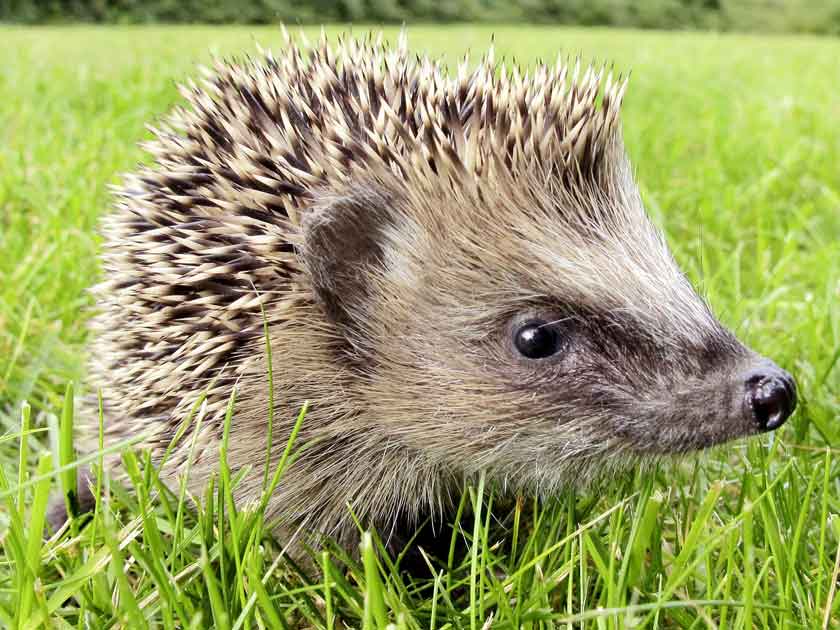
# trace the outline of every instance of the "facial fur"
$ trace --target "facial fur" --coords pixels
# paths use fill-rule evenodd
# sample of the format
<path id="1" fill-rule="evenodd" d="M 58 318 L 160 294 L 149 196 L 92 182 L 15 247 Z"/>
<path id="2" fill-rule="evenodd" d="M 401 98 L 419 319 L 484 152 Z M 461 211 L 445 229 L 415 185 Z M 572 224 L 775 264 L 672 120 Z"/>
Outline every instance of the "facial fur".
<path id="1" fill-rule="evenodd" d="M 676 267 L 661 238 L 645 216 L 637 197 L 612 199 L 601 193 L 591 198 L 560 197 L 544 188 L 544 179 L 538 175 L 525 181 L 507 182 L 479 198 L 441 190 L 439 196 L 411 196 L 409 186 L 389 197 L 390 227 L 381 235 L 379 259 L 365 268 L 368 292 L 353 306 L 354 343 L 345 348 L 348 365 L 360 366 L 358 386 L 379 432 L 420 451 L 430 460 L 458 471 L 493 470 L 511 484 L 525 484 L 544 491 L 630 463 L 643 456 L 694 450 L 754 431 L 744 422 L 735 391 L 737 372 L 747 366 L 753 355 L 719 324 Z M 530 321 L 546 322 L 558 339 L 559 351 L 547 358 L 527 359 L 518 352 L 513 341 L 518 327 Z M 570 220 L 597 206 L 598 222 Z"/>

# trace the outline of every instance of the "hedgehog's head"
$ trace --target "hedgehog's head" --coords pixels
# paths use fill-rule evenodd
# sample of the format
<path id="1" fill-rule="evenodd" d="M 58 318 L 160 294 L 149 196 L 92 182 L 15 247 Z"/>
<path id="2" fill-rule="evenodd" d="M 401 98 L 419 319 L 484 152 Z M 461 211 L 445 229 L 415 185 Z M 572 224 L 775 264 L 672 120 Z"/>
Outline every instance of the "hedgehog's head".
<path id="1" fill-rule="evenodd" d="M 344 339 L 340 358 L 360 374 L 357 394 L 365 401 L 368 417 L 393 444 L 404 444 L 443 467 L 472 470 L 487 466 L 511 482 L 546 488 L 656 456 L 691 451 L 779 427 L 796 405 L 795 383 L 784 370 L 747 348 L 722 326 L 685 278 L 644 211 L 615 123 L 623 84 L 606 87 L 596 107 L 599 83 L 595 74 L 564 88 L 544 72 L 541 83 L 529 84 L 517 78 L 481 78 L 477 73 L 470 81 L 469 100 L 459 100 L 457 82 L 427 103 L 428 132 L 382 160 L 389 168 L 367 161 L 367 169 L 355 169 L 343 184 L 317 195 L 303 222 L 305 259 L 319 300 Z"/>

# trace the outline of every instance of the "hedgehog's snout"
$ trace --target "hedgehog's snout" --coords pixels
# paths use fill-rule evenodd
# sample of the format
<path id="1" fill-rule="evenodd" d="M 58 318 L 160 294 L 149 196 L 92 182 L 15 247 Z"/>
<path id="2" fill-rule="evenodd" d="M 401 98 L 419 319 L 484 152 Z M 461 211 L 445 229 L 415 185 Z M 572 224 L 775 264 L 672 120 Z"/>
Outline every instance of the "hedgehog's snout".
<path id="1" fill-rule="evenodd" d="M 769 361 L 765 361 L 760 367 L 752 369 L 744 375 L 745 393 L 745 411 L 753 420 L 761 431 L 772 431 L 781 426 L 792 414 L 797 404 L 797 393 L 795 381 L 790 374 Z"/>

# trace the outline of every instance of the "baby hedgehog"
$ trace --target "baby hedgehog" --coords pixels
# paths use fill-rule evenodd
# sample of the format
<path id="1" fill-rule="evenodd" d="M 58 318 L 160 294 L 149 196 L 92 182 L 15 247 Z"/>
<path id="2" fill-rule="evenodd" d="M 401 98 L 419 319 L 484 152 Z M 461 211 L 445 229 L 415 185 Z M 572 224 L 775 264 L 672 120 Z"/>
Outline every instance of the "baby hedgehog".
<path id="1" fill-rule="evenodd" d="M 331 535 L 350 547 L 357 541 L 352 514 L 384 535 L 403 533 L 420 519 L 444 515 L 466 479 L 483 470 L 500 489 L 544 496 L 650 461 L 778 428 L 797 404 L 794 381 L 786 372 L 746 347 L 721 325 L 681 272 L 644 210 L 623 146 L 617 117 L 626 83 L 599 69 L 560 62 L 525 73 L 495 62 L 491 51 L 474 70 L 464 61 L 453 76 L 437 61 L 408 54 L 403 36 L 395 49 L 374 38 L 287 44 L 279 56 L 261 52 L 257 60 L 221 62 L 200 81 L 181 88 L 188 103 L 165 120 L 147 146 L 154 162 L 126 179 L 104 227 L 104 282 L 98 287 L 90 387 L 103 392 L 106 446 L 139 434 L 158 462 L 199 398 L 206 396 L 197 417 L 162 466 L 162 477 L 175 486 L 192 458 L 189 488 L 199 493 L 216 470 L 229 395 L 238 391 L 227 456 L 234 472 L 246 470 L 235 492 L 241 505 L 259 497 L 273 404 L 272 466 L 279 461 L 301 406 L 311 403 L 296 443 L 308 446 L 287 471 L 267 507 L 284 531 Z M 84 413 L 88 448 L 97 443 L 98 412 Z M 270 344 L 273 392 L 269 390 L 267 340 Z"/>

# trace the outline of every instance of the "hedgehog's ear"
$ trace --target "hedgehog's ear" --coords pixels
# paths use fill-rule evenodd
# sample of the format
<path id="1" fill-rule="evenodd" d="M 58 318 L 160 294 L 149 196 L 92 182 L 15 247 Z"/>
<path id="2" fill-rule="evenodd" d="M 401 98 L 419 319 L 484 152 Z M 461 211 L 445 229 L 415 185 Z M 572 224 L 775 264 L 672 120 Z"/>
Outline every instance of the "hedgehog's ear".
<path id="1" fill-rule="evenodd" d="M 384 229 L 392 223 L 393 200 L 389 196 L 367 187 L 341 195 L 326 194 L 305 211 L 302 220 L 303 236 L 303 258 L 311 278 L 316 297 L 332 320 L 338 324 L 347 325 L 353 320 L 350 314 L 360 306 L 370 294 L 370 271 L 383 260 Z"/>

